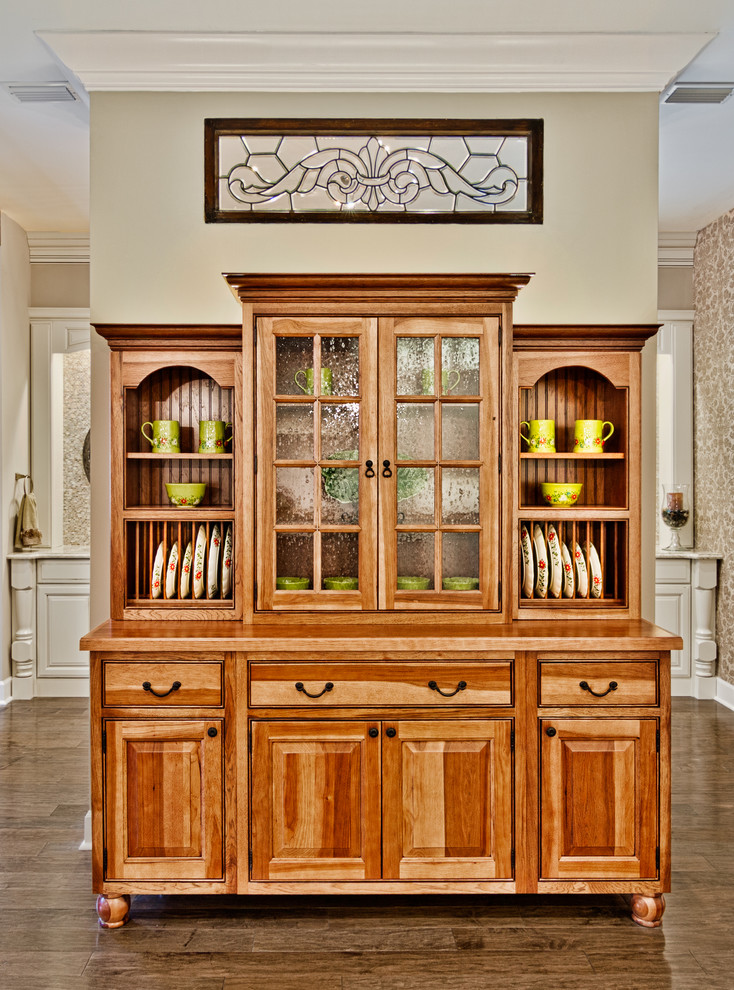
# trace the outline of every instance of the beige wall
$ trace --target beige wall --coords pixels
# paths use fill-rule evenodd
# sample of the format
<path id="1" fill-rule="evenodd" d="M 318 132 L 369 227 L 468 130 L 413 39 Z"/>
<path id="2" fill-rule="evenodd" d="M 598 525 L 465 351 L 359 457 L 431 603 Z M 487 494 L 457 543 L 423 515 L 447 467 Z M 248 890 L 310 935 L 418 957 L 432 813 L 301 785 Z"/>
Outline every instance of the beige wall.
<path id="1" fill-rule="evenodd" d="M 15 473 L 28 473 L 30 469 L 30 348 L 28 322 L 28 307 L 30 299 L 30 263 L 26 233 L 6 215 L 0 214 L 0 509 L 1 517 L 0 540 L 0 556 L 3 568 L 0 622 L 0 681 L 10 676 L 11 607 L 8 565 L 4 556 L 12 551 L 17 504 L 14 497 L 21 492 L 15 483 Z"/>
<path id="2" fill-rule="evenodd" d="M 658 276 L 658 306 L 660 310 L 692 310 L 694 306 L 693 273 L 693 267 L 692 265 L 685 267 L 664 267 L 659 269 Z"/>
<path id="3" fill-rule="evenodd" d="M 89 308 L 89 263 L 34 263 L 31 267 L 31 307 L 74 308 Z"/>
<path id="4" fill-rule="evenodd" d="M 696 544 L 700 549 L 724 553 L 719 581 L 717 623 L 717 637 L 719 656 L 719 676 L 734 684 L 734 464 L 731 429 L 734 418 L 734 209 L 699 232 L 694 258 L 695 317 L 694 332 L 694 461 L 696 504 Z"/>
<path id="5" fill-rule="evenodd" d="M 238 322 L 239 309 L 220 276 L 223 271 L 401 271 L 534 272 L 531 284 L 520 292 L 515 313 L 518 322 L 655 322 L 657 313 L 657 152 L 658 106 L 655 94 L 508 94 L 504 95 L 412 94 L 171 94 L 93 93 L 91 112 L 91 306 L 93 322 Z M 203 119 L 228 116 L 493 118 L 542 117 L 545 122 L 545 217 L 543 225 L 268 225 L 205 224 L 203 218 Z M 108 399 L 93 369 L 93 452 L 104 451 Z M 93 480 L 92 547 L 108 546 L 106 506 L 110 494 Z M 654 525 L 646 527 L 645 552 L 653 559 Z M 654 415 L 644 426 L 649 450 L 654 442 Z M 647 580 L 646 613 L 652 615 L 652 582 Z M 97 602 L 105 594 L 93 580 Z M 634 176 L 626 174 L 629 161 L 634 161 Z"/>

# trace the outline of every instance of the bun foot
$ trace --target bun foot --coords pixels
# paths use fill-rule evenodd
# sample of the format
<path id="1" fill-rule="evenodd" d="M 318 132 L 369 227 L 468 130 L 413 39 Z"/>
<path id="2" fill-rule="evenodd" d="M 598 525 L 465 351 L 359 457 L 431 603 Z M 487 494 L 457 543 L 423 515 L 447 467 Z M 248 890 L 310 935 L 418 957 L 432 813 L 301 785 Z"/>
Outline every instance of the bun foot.
<path id="1" fill-rule="evenodd" d="M 108 896 L 101 894 L 97 897 L 96 908 L 100 927 L 113 929 L 124 926 L 128 920 L 131 901 L 131 897 L 127 895 Z"/>
<path id="2" fill-rule="evenodd" d="M 665 901 L 662 894 L 650 896 L 639 894 L 632 894 L 629 901 L 632 912 L 632 920 L 640 926 L 652 928 L 661 926 L 663 914 L 665 910 Z"/>

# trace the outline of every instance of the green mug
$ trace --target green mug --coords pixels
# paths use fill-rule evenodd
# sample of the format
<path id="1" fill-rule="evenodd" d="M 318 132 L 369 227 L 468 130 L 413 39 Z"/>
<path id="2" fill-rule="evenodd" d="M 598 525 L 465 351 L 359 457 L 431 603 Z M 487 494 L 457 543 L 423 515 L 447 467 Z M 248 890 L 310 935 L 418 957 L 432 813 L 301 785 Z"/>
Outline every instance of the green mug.
<path id="1" fill-rule="evenodd" d="M 442 394 L 449 394 L 459 383 L 462 374 L 455 368 L 450 370 L 442 370 L 441 376 L 442 382 Z M 431 369 L 424 369 L 421 374 L 422 393 L 427 395 L 434 394 L 434 371 Z"/>
<path id="2" fill-rule="evenodd" d="M 314 368 L 298 369 L 294 377 L 295 384 L 306 394 L 310 395 L 314 395 Z M 325 395 L 332 395 L 332 373 L 331 369 L 321 367 L 321 385 L 320 394 Z M 299 380 L 299 376 L 303 376 L 304 380 L 304 384 Z"/>
<path id="3" fill-rule="evenodd" d="M 555 453 L 555 420 L 532 420 L 521 422 L 520 436 L 528 445 L 528 451 L 534 453 Z M 522 427 L 528 427 L 528 436 L 522 433 Z"/>
<path id="4" fill-rule="evenodd" d="M 225 432 L 227 428 L 231 428 L 233 424 L 222 421 L 200 421 L 199 426 L 199 453 L 213 453 L 220 454 L 226 452 L 226 444 L 230 443 L 232 439 L 232 434 L 225 438 Z"/>
<path id="5" fill-rule="evenodd" d="M 150 422 L 145 422 L 141 428 L 141 433 L 150 444 L 154 453 L 180 453 L 179 422 L 174 420 L 157 420 Z M 152 430 L 152 437 L 145 432 L 145 426 L 150 426 Z"/>
<path id="6" fill-rule="evenodd" d="M 614 428 L 611 422 L 598 420 L 576 420 L 574 434 L 574 452 L 596 452 L 603 451 L 604 445 L 614 432 Z M 609 426 L 608 432 L 603 436 L 604 426 Z"/>

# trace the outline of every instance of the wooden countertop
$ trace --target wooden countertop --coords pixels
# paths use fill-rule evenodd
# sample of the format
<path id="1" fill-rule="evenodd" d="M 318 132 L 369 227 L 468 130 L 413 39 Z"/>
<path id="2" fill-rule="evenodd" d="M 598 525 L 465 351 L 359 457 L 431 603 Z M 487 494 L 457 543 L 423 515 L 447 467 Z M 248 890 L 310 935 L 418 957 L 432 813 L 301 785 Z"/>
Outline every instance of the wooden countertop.
<path id="1" fill-rule="evenodd" d="M 518 621 L 511 623 L 467 626 L 400 623 L 386 617 L 373 623 L 349 624 L 342 619 L 316 622 L 271 622 L 248 625 L 232 621 L 105 621 L 81 639 L 80 647 L 84 650 L 125 652 L 150 651 L 309 652 L 313 650 L 383 652 L 398 651 L 509 651 L 584 650 L 677 650 L 683 647 L 682 639 L 645 620 Z"/>

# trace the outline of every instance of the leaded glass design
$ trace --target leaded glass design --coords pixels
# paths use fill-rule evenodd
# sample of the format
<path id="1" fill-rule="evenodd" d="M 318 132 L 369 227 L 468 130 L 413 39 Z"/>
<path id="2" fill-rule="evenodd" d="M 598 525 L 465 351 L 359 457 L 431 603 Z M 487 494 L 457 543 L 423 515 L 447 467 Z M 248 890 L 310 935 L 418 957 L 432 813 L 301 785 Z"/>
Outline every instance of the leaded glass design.
<path id="1" fill-rule="evenodd" d="M 442 133 L 429 121 L 376 121 L 374 130 L 350 131 L 348 122 L 332 121 L 333 128 L 309 126 L 307 121 L 271 121 L 267 129 L 260 121 L 207 121 L 207 141 L 212 143 L 207 154 L 207 220 L 296 220 L 421 219 L 541 221 L 541 159 L 542 121 L 488 122 L 484 134 L 480 122 L 459 121 Z M 384 124 L 407 125 L 402 134 Z"/>

